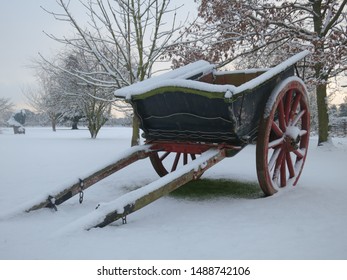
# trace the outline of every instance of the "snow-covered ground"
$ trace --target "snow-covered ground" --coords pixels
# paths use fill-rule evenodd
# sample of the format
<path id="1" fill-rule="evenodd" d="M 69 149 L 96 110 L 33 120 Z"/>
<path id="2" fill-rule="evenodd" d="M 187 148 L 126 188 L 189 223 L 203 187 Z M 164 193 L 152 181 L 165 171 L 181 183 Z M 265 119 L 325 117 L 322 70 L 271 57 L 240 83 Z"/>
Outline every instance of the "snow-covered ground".
<path id="1" fill-rule="evenodd" d="M 89 139 L 89 132 L 83 128 L 77 131 L 61 129 L 54 133 L 48 128 L 32 128 L 28 127 L 25 135 L 14 135 L 11 129 L 2 127 L 0 137 L 0 259 L 284 259 L 347 259 L 347 138 L 333 138 L 334 146 L 317 147 L 317 138 L 311 138 L 310 149 L 303 172 L 297 187 L 284 190 L 271 197 L 259 197 L 255 167 L 255 147 L 250 145 L 234 157 L 223 160 L 204 174 L 202 178 L 231 180 L 227 196 L 212 190 L 209 196 L 171 195 L 160 199 L 139 211 L 128 216 L 128 223 L 124 225 L 118 221 L 104 228 L 87 231 L 81 229 L 69 230 L 77 219 L 93 211 L 98 203 L 112 200 L 124 193 L 158 179 L 148 159 L 144 159 L 98 183 L 84 192 L 84 202 L 80 206 L 77 195 L 60 206 L 57 212 L 46 209 L 25 213 L 19 211 L 24 205 L 34 201 L 58 187 L 78 179 L 113 159 L 129 146 L 131 130 L 127 128 L 103 128 L 96 140 Z M 233 189 L 239 181 L 254 194 L 233 193 Z M 205 184 L 212 183 L 214 190 L 218 184 L 205 180 Z"/>

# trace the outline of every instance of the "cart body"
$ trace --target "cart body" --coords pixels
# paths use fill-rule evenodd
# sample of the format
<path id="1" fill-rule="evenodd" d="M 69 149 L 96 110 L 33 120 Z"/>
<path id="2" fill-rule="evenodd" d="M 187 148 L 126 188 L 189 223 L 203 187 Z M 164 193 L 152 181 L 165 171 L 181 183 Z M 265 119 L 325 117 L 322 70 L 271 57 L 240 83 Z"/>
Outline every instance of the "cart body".
<path id="1" fill-rule="evenodd" d="M 116 96 L 128 99 L 131 103 L 140 121 L 140 126 L 147 141 L 180 141 L 218 143 L 225 143 L 237 146 L 242 146 L 254 141 L 257 137 L 259 123 L 266 107 L 266 103 L 274 89 L 280 82 L 289 77 L 294 76 L 294 64 L 308 53 L 304 52 L 273 68 L 267 69 L 252 69 L 241 71 L 217 71 L 214 66 L 205 61 L 199 61 L 164 74 L 116 91 Z"/>

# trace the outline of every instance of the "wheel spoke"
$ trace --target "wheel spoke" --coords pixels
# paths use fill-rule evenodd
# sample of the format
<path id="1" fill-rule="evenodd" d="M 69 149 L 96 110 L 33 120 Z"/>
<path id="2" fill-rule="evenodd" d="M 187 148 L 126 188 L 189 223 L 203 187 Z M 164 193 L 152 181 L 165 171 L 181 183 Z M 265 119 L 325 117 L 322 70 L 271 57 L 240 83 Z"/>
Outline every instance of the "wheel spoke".
<path id="1" fill-rule="evenodd" d="M 303 158 L 305 154 L 305 150 L 303 149 L 296 149 L 298 150 L 294 150 L 293 153 L 297 156 L 299 160 Z"/>
<path id="2" fill-rule="evenodd" d="M 188 162 L 188 155 L 189 154 L 185 153 L 183 155 L 183 163 L 185 166 Z"/>
<path id="3" fill-rule="evenodd" d="M 273 176 L 273 180 L 276 181 L 277 181 L 280 172 L 281 167 L 283 162 L 284 154 L 284 149 L 281 148 L 280 151 L 279 155 L 276 161 L 275 168 Z"/>
<path id="4" fill-rule="evenodd" d="M 284 139 L 282 136 L 281 138 L 274 140 L 270 142 L 269 143 L 268 148 L 270 148 L 268 149 L 273 148 L 283 143 Z"/>
<path id="5" fill-rule="evenodd" d="M 285 114 L 284 109 L 283 98 L 279 103 L 278 112 L 279 126 L 282 131 L 285 131 L 286 127 L 285 120 Z"/>
<path id="6" fill-rule="evenodd" d="M 268 164 L 269 171 L 270 173 L 273 169 L 280 153 L 282 151 L 280 150 L 282 149 L 278 148 L 276 149 L 275 149 L 272 155 Z"/>
<path id="7" fill-rule="evenodd" d="M 171 152 L 167 152 L 165 153 L 160 157 L 160 161 L 164 161 L 164 160 L 170 153 Z"/>
<path id="8" fill-rule="evenodd" d="M 282 137 L 284 133 L 283 132 L 279 127 L 276 122 L 273 121 L 272 123 L 272 127 L 271 125 L 272 131 L 277 135 L 275 136 Z"/>
<path id="9" fill-rule="evenodd" d="M 293 103 L 291 112 L 290 119 L 291 120 L 293 119 L 298 107 L 300 101 L 302 96 L 299 92 L 296 92 L 296 95 Z"/>
<path id="10" fill-rule="evenodd" d="M 281 164 L 280 170 L 281 180 L 280 186 L 283 187 L 287 186 L 286 185 L 287 180 L 286 175 L 286 157 L 283 152 L 283 158 Z"/>
<path id="11" fill-rule="evenodd" d="M 302 110 L 295 118 L 293 121 L 292 125 L 295 126 L 298 122 L 303 116 L 306 112 L 306 110 Z"/>
<path id="12" fill-rule="evenodd" d="M 291 90 L 286 94 L 285 107 L 285 121 L 287 126 L 288 126 L 289 120 L 291 109 L 292 97 L 293 93 L 293 89 Z"/>
<path id="13" fill-rule="evenodd" d="M 293 178 L 295 176 L 295 172 L 291 156 L 290 152 L 287 152 L 286 155 L 286 160 L 289 173 L 289 178 Z"/>
<path id="14" fill-rule="evenodd" d="M 177 153 L 175 157 L 175 158 L 171 171 L 172 172 L 176 170 L 180 157 L 181 153 Z"/>

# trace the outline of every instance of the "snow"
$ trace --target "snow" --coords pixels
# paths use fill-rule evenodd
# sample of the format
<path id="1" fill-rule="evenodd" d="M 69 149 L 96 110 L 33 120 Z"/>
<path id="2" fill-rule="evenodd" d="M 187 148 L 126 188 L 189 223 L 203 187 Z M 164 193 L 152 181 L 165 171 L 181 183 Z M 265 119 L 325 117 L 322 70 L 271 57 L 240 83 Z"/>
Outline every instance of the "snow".
<path id="1" fill-rule="evenodd" d="M 296 63 L 304 58 L 311 53 L 307 50 L 305 50 L 291 57 L 274 67 L 270 69 L 256 78 L 245 83 L 239 86 L 234 93 L 239 93 L 244 91 L 245 90 L 254 88 L 260 85 L 266 81 L 270 79 Z"/>
<path id="2" fill-rule="evenodd" d="M 224 96 L 224 98 L 228 99 L 232 98 L 232 94 L 233 95 L 231 91 L 229 90 L 227 90 Z"/>
<path id="3" fill-rule="evenodd" d="M 212 71 L 218 73 L 214 65 L 202 60 L 195 62 L 169 72 L 134 84 L 117 90 L 115 92 L 115 96 L 124 98 L 129 100 L 133 96 L 143 94 L 152 90 L 163 87 L 182 87 L 209 92 L 216 92 L 225 93 L 225 98 L 229 98 L 230 94 L 237 94 L 256 87 L 262 84 L 283 71 L 310 54 L 310 51 L 305 50 L 291 57 L 283 62 L 272 68 L 270 68 L 265 72 L 257 77 L 239 86 L 210 84 L 192 80 L 185 80 L 188 78 L 201 73 L 204 75 Z M 246 69 L 245 72 L 251 72 L 256 71 L 255 69 Z"/>
<path id="4" fill-rule="evenodd" d="M 264 112 L 264 118 L 270 117 L 269 116 L 270 114 L 272 109 L 273 109 L 275 103 L 278 96 L 281 92 L 285 86 L 292 82 L 297 82 L 302 85 L 306 92 L 308 92 L 306 86 L 302 80 L 299 77 L 293 76 L 285 79 L 279 83 L 277 85 L 273 90 L 266 104 Z"/>
<path id="5" fill-rule="evenodd" d="M 23 127 L 21 126 L 23 125 L 18 122 L 12 117 L 7 121 L 7 124 L 10 126 L 14 126 Z"/>
<path id="6" fill-rule="evenodd" d="M 201 84 L 193 81 L 185 80 L 191 77 L 202 73 L 203 75 L 212 71 L 215 65 L 209 63 L 206 61 L 201 60 L 195 62 L 163 74 L 122 88 L 115 91 L 115 95 L 118 97 L 122 97 L 128 99 L 130 99 L 132 95 L 137 95 L 154 89 L 161 86 L 174 86 L 182 82 L 186 82 L 184 86 L 191 87 L 190 85 Z"/>
<path id="7" fill-rule="evenodd" d="M 296 126 L 288 126 L 286 130 L 285 134 L 288 136 L 292 139 L 296 139 L 300 136 L 306 133 L 308 131 L 302 131 Z"/>
<path id="8" fill-rule="evenodd" d="M 118 221 L 104 228 L 98 228 L 87 231 L 82 229 L 68 230 L 79 219 L 96 212 L 95 207 L 100 203 L 111 203 L 123 194 L 130 192 L 159 179 L 148 159 L 141 160 L 101 181 L 84 192 L 84 203 L 79 205 L 78 195 L 58 206 L 58 211 L 43 209 L 26 213 L 22 211 L 22 205 L 55 191 L 57 187 L 62 186 L 111 162 L 129 147 L 132 129 L 123 127 L 102 128 L 97 139 L 90 139 L 88 130 L 58 129 L 56 133 L 47 128 L 27 128 L 25 135 L 14 135 L 11 128 L 3 128 L 0 137 L 0 213 L 11 212 L 17 215 L 2 215 L 0 222 L 0 259 L 120 259 L 124 260 L 157 259 L 347 259 L 347 253 L 347 196 L 345 163 L 347 154 L 347 138 L 333 138 L 333 145 L 317 146 L 317 138 L 312 137 L 303 173 L 296 187 L 283 189 L 271 197 L 224 196 L 212 193 L 210 198 L 198 198 L 167 196 L 128 216 L 126 225 Z M 255 146 L 249 145 L 234 157 L 225 159 L 203 174 L 202 178 L 230 180 L 230 189 L 235 181 L 257 184 L 255 161 Z"/>

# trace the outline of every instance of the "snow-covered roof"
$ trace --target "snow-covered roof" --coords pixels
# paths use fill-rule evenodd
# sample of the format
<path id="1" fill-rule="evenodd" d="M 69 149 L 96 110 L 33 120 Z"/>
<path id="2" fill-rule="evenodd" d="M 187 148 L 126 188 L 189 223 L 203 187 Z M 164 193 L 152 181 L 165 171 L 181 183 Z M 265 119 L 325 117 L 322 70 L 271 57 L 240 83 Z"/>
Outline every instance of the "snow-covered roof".
<path id="1" fill-rule="evenodd" d="M 254 88 L 275 76 L 291 66 L 309 54 L 309 51 L 303 51 L 286 60 L 278 65 L 270 69 L 256 78 L 237 87 L 232 85 L 221 85 L 205 83 L 193 80 L 189 80 L 189 78 L 199 75 L 204 75 L 216 70 L 215 69 L 215 65 L 203 60 L 195 62 L 161 75 L 153 77 L 126 87 L 124 87 L 115 91 L 115 96 L 129 99 L 133 96 L 142 94 L 161 87 L 184 87 L 209 92 L 223 92 L 229 95 L 230 92 L 236 94 L 244 91 L 248 89 Z"/>

